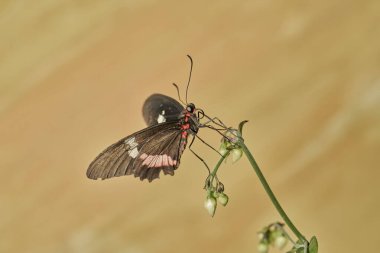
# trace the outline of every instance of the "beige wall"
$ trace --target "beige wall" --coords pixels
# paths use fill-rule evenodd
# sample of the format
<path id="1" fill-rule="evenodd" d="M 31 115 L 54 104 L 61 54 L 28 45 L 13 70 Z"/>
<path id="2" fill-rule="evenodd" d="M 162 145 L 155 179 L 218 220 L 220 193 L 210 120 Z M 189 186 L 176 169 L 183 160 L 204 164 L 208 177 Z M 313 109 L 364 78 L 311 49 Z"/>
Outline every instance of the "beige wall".
<path id="1" fill-rule="evenodd" d="M 203 208 L 205 171 L 201 163 L 186 151 L 175 177 L 165 176 L 151 184 L 127 177 L 103 181 L 89 181 L 84 174 L 88 164 L 104 148 L 118 139 L 144 127 L 140 107 L 147 96 L 157 92 L 176 97 L 172 81 L 185 88 L 189 66 L 186 54 L 192 54 L 195 63 L 189 98 L 209 114 L 218 116 L 229 125 L 235 126 L 243 119 L 251 120 L 245 130 L 246 144 L 250 147 L 281 202 L 301 231 L 308 237 L 318 235 L 321 252 L 375 252 L 378 247 L 379 212 L 380 88 L 380 2 L 376 0 L 356 1 L 242 1 L 189 2 L 181 5 L 176 1 L 0 1 L 0 252 L 137 252 L 256 252 L 257 232 L 262 226 L 279 218 L 245 159 L 222 167 L 219 177 L 224 183 L 231 202 L 226 208 L 218 208 L 215 218 L 210 218 Z M 193 147 L 213 166 L 218 157 L 200 142 Z M 203 128 L 199 134 L 213 146 L 218 146 L 219 136 Z"/>

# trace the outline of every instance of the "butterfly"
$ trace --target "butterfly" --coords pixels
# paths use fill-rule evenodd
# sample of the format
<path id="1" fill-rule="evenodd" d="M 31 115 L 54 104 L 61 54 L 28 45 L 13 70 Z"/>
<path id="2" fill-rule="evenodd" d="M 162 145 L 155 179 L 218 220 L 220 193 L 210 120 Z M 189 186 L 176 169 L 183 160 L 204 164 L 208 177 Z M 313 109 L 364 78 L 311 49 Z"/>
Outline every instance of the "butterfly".
<path id="1" fill-rule="evenodd" d="M 185 108 L 180 103 L 174 99 L 165 95 L 159 94 L 154 94 L 147 98 L 143 106 L 143 117 L 148 127 L 130 135 L 118 141 L 107 148 L 95 158 L 88 168 L 87 173 L 87 177 L 91 179 L 105 179 L 127 175 L 133 175 L 141 180 L 147 179 L 150 182 L 159 177 L 161 170 L 166 175 L 174 175 L 174 171 L 179 167 L 181 157 L 187 145 L 189 135 L 196 135 L 199 128 L 203 126 L 198 120 L 204 114 L 202 110 L 196 108 L 193 103 L 188 103 Z"/>

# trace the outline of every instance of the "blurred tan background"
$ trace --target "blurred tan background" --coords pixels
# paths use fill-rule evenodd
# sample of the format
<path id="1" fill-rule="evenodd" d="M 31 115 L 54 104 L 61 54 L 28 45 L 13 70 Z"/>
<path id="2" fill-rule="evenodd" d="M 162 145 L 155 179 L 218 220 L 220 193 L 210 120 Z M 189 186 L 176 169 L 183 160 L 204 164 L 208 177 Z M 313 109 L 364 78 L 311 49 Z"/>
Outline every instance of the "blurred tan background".
<path id="1" fill-rule="evenodd" d="M 207 173 L 202 164 L 188 151 L 183 155 L 181 166 L 174 177 L 166 176 L 150 184 L 129 176 L 103 181 L 91 181 L 84 176 L 87 166 L 98 153 L 117 140 L 144 127 L 141 110 L 144 99 L 152 93 L 162 93 L 177 98 L 172 82 L 180 84 L 183 92 L 188 76 L 189 64 L 186 54 L 191 54 L 195 62 L 189 99 L 210 115 L 219 116 L 227 125 L 235 126 L 246 118 L 245 139 L 282 204 L 299 229 L 309 238 L 316 234 L 320 243 L 320 252 L 375 252 L 378 247 L 379 214 L 380 88 L 380 4 L 378 0 L 356 1 L 223 1 L 178 3 L 174 1 L 13 1 L 1 0 L 0 8 L 0 252 L 115 252 L 119 253 L 170 252 L 256 252 L 258 230 L 267 224 L 280 219 L 246 160 L 222 166 L 219 176 L 231 200 L 226 208 L 218 207 L 215 218 L 210 218 L 203 207 L 205 193 L 202 188 Z M 194 147 L 213 167 L 218 157 L 199 141 Z M 219 146 L 219 136 L 203 128 L 199 134 L 215 147 Z"/>

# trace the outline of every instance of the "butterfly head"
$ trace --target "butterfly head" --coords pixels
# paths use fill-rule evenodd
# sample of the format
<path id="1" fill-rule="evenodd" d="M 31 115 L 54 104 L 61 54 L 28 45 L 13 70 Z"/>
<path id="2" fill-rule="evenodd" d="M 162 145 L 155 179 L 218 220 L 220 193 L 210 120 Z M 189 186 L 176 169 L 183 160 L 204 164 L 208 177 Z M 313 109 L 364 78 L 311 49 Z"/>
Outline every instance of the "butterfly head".
<path id="1" fill-rule="evenodd" d="M 195 109 L 195 105 L 193 103 L 189 103 L 188 105 L 187 103 L 186 110 L 190 113 L 194 113 Z"/>
<path id="2" fill-rule="evenodd" d="M 196 108 L 194 104 L 193 103 L 189 103 L 188 105 L 187 103 L 186 109 L 187 113 L 191 115 L 188 116 L 192 115 L 191 118 L 196 122 L 197 122 L 205 116 L 205 115 L 202 109 Z M 197 132 L 196 130 L 195 132 Z"/>

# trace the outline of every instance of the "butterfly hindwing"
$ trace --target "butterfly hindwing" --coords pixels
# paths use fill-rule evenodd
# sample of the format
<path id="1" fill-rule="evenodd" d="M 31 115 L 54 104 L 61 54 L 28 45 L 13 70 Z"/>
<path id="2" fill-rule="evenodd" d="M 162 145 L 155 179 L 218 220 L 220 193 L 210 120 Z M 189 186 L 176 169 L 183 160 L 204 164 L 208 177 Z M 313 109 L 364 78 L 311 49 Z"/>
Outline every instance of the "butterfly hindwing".
<path id="1" fill-rule="evenodd" d="M 151 141 L 145 143 L 141 148 L 138 158 L 134 162 L 132 166 L 136 168 L 135 172 L 135 176 L 139 176 L 141 180 L 142 179 L 146 178 L 150 181 L 158 177 L 161 170 L 166 174 L 174 175 L 174 171 L 179 165 L 181 153 L 179 153 L 180 147 L 182 144 L 181 135 L 180 131 L 167 130 L 159 133 L 153 137 Z"/>
<path id="2" fill-rule="evenodd" d="M 181 137 L 181 131 L 177 120 L 151 126 L 124 138 L 109 147 L 100 154 L 95 159 L 90 165 L 87 171 L 87 176 L 92 179 L 96 179 L 100 178 L 104 179 L 126 175 L 134 174 L 135 177 L 140 177 L 141 180 L 148 178 L 149 182 L 159 177 L 161 170 L 166 174 L 174 175 L 174 171 L 179 165 L 179 160 L 186 143 Z"/>
<path id="3" fill-rule="evenodd" d="M 184 109 L 180 103 L 174 99 L 165 95 L 159 94 L 154 94 L 147 98 L 143 106 L 143 115 L 144 119 L 148 126 L 154 125 L 160 123 L 178 119 L 178 117 Z"/>

